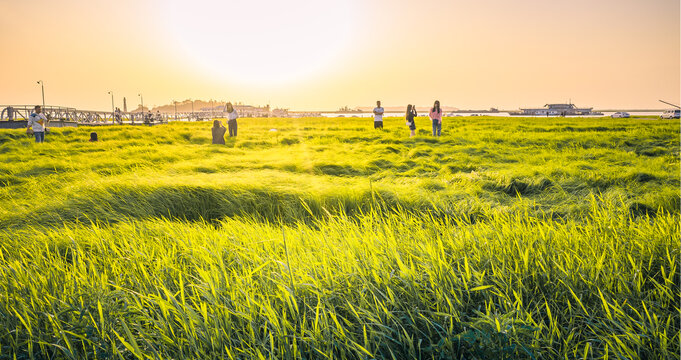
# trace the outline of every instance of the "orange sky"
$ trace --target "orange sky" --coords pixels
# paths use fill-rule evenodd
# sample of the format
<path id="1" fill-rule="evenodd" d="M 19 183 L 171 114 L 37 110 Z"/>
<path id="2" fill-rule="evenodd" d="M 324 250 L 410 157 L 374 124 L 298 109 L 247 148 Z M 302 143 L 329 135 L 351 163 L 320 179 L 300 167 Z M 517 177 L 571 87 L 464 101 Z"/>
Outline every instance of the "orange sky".
<path id="1" fill-rule="evenodd" d="M 168 104 L 174 99 L 221 99 L 305 110 L 333 110 L 342 106 L 372 106 L 377 98 L 389 107 L 410 104 L 429 105 L 437 98 L 445 105 L 467 109 L 496 107 L 507 109 L 571 100 L 578 105 L 600 108 L 667 108 L 657 100 L 680 102 L 680 13 L 678 0 L 602 0 L 598 1 L 494 0 L 465 1 L 453 0 L 352 0 L 330 1 L 319 0 L 181 1 L 0 0 L 0 38 L 2 46 L 0 104 L 32 104 L 41 102 L 39 80 L 44 80 L 46 103 L 87 109 L 108 110 L 112 103 L 107 91 L 114 92 L 117 107 L 125 95 L 130 109 L 138 104 L 141 91 L 146 106 Z"/>

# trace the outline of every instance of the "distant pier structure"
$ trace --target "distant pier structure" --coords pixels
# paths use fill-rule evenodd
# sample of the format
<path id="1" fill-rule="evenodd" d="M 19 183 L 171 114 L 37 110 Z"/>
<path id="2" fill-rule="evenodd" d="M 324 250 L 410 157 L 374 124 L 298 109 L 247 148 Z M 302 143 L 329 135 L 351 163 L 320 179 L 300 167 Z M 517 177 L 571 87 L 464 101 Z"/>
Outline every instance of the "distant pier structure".
<path id="1" fill-rule="evenodd" d="M 148 111 L 142 112 L 124 112 L 120 111 L 116 112 L 106 111 L 82 110 L 69 107 L 47 105 L 43 107 L 43 112 L 50 120 L 50 124 L 67 123 L 75 125 L 94 125 L 117 124 L 127 123 L 134 124 L 147 124 L 168 122 L 168 114 L 152 113 Z M 34 110 L 35 105 L 0 105 L 0 122 L 23 122 L 27 121 L 30 115 Z"/>
<path id="2" fill-rule="evenodd" d="M 169 112 L 151 111 L 145 108 L 138 107 L 136 110 L 128 112 L 126 99 L 124 99 L 123 110 L 105 111 L 83 110 L 70 107 L 45 105 L 42 112 L 49 118 L 51 126 L 103 125 L 124 124 L 145 124 L 166 123 L 170 121 L 199 121 L 218 118 L 227 118 L 226 106 L 222 105 L 201 108 L 196 111 L 183 111 Z M 0 105 L 0 128 L 12 127 L 11 128 L 21 127 L 21 121 L 25 124 L 36 105 Z M 270 106 L 259 107 L 240 104 L 233 105 L 241 118 L 276 117 L 290 117 L 288 109 L 270 108 Z"/>

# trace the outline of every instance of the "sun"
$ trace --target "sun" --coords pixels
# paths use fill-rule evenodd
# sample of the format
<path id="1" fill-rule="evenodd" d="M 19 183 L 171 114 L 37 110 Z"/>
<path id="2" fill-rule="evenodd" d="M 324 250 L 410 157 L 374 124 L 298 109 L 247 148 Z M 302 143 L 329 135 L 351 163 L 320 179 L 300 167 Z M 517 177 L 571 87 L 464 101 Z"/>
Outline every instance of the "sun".
<path id="1" fill-rule="evenodd" d="M 173 49 L 193 64 L 199 66 L 211 76 L 226 80 L 254 85 L 278 85 L 295 82 L 332 69 L 345 52 L 351 50 L 356 26 L 357 7 L 355 0 L 314 1 L 300 0 L 278 1 L 253 0 L 245 1 L 221 1 L 199 0 L 191 2 L 176 0 L 158 3 L 163 8 L 162 15 Z"/>

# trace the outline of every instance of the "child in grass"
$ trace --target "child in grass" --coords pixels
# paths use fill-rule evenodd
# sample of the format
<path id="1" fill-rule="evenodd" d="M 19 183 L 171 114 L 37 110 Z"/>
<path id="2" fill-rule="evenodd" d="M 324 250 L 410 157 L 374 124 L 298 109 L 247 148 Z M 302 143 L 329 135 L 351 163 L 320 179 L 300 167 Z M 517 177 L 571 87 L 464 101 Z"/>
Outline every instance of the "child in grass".
<path id="1" fill-rule="evenodd" d="M 226 132 L 226 128 L 223 126 L 219 120 L 215 120 L 213 121 L 212 134 L 212 144 L 225 144 L 225 141 L 224 136 Z"/>

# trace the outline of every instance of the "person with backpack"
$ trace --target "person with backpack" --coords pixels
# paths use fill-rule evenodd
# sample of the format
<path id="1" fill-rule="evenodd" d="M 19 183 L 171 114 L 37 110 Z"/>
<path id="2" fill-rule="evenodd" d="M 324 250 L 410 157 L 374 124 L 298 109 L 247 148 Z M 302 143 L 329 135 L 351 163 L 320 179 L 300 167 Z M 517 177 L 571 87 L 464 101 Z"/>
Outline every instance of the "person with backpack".
<path id="1" fill-rule="evenodd" d="M 414 137 L 416 128 L 415 123 L 415 117 L 417 116 L 416 107 L 415 105 L 408 104 L 405 116 L 406 120 L 406 124 L 409 128 L 411 132 L 409 137 Z"/>
<path id="2" fill-rule="evenodd" d="M 226 110 L 228 118 L 228 124 L 229 136 L 232 137 L 232 136 L 236 137 L 237 135 L 237 122 L 238 114 L 231 103 L 232 102 L 227 102 L 225 111 Z"/>
<path id="3" fill-rule="evenodd" d="M 441 135 L 442 121 L 442 111 L 440 105 L 440 103 L 437 99 L 434 103 L 434 107 L 430 109 L 429 116 L 432 122 L 432 127 L 433 135 L 438 137 Z"/>
<path id="4" fill-rule="evenodd" d="M 46 116 L 42 113 L 42 109 L 40 105 L 36 105 L 34 108 L 34 112 L 30 114 L 27 125 L 27 133 L 30 134 L 32 133 L 34 135 L 36 143 L 43 143 L 44 141 L 46 128 L 48 120 Z"/>

